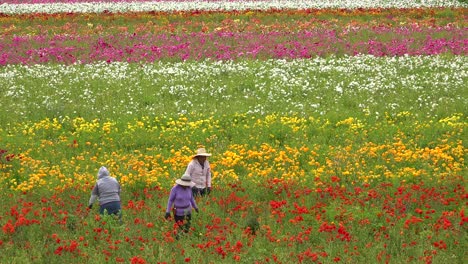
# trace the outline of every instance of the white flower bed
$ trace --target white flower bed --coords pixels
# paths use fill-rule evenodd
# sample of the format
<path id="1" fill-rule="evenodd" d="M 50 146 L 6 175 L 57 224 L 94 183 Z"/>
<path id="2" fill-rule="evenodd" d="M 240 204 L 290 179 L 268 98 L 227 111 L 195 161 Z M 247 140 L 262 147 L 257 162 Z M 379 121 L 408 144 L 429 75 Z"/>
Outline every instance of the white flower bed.
<path id="1" fill-rule="evenodd" d="M 318 58 L 302 60 L 239 61 L 214 61 L 141 64 L 131 64 L 122 62 L 79 65 L 8 65 L 0 68 L 0 87 L 6 87 L 0 94 L 0 100 L 4 105 L 4 114 L 28 117 L 40 112 L 58 116 L 65 114 L 78 114 L 66 112 L 75 106 L 85 113 L 105 113 L 109 116 L 157 114 L 184 113 L 206 110 L 216 114 L 226 112 L 229 107 L 241 112 L 262 114 L 266 112 L 325 114 L 331 111 L 345 111 L 350 109 L 342 108 L 350 99 L 360 105 L 355 110 L 378 116 L 386 112 L 412 111 L 433 116 L 446 105 L 466 105 L 466 97 L 460 96 L 466 84 L 468 63 L 467 57 L 459 56 L 449 58 L 444 56 L 394 57 L 355 56 L 338 58 Z"/>
<path id="2" fill-rule="evenodd" d="M 0 13 L 9 14 L 36 13 L 52 13 L 75 12 L 89 13 L 110 12 L 131 12 L 154 11 L 180 11 L 203 10 L 211 11 L 216 10 L 257 10 L 280 9 L 306 9 L 313 8 L 317 9 L 330 8 L 342 8 L 346 9 L 367 8 L 408 8 L 431 7 L 468 7 L 468 5 L 455 0 L 313 0 L 279 0 L 263 1 L 259 0 L 241 1 L 232 1 L 227 0 L 223 1 L 163 1 L 103 2 L 73 3 L 68 3 L 65 2 L 59 3 L 27 4 L 0 4 Z"/>

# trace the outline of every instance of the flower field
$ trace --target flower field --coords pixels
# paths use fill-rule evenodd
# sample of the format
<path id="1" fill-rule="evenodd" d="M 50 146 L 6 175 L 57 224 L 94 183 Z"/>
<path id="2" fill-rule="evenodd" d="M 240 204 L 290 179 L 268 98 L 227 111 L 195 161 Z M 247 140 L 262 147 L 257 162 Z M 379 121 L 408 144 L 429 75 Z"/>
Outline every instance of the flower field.
<path id="1" fill-rule="evenodd" d="M 0 195 L 0 263 L 464 263 L 468 262 L 467 169 L 468 59 L 467 2 L 454 0 L 400 1 L 392 0 L 361 1 L 215 0 L 141 1 L 31 0 L 4 0 L 0 6 Z M 174 222 L 163 219 L 168 196 L 174 181 L 182 175 L 196 148 L 204 147 L 212 154 L 213 187 L 211 195 L 196 199 L 201 212 L 193 215 L 191 232 L 176 240 Z M 123 223 L 86 207 L 99 167 L 105 165 L 122 185 Z"/>

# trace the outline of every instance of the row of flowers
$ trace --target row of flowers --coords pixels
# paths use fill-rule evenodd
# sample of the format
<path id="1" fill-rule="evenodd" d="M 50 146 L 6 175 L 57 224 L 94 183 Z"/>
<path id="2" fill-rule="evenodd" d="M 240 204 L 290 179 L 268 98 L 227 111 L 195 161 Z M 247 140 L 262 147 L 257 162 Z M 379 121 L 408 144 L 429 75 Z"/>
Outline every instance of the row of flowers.
<path id="1" fill-rule="evenodd" d="M 444 184 L 433 185 L 426 182 L 406 183 L 358 184 L 354 186 L 341 186 L 341 178 L 335 176 L 332 182 L 316 187 L 297 184 L 287 180 L 275 179 L 255 185 L 255 193 L 247 183 L 232 181 L 226 185 L 218 184 L 209 198 L 197 200 L 202 211 L 194 217 L 190 233 L 179 240 L 174 239 L 172 224 L 163 220 L 163 215 L 168 189 L 153 187 L 141 189 L 138 197 L 130 197 L 128 192 L 123 193 L 124 224 L 118 226 L 110 218 L 85 209 L 88 194 L 72 189 L 50 195 L 35 192 L 20 196 L 9 196 L 0 208 L 0 248 L 3 254 L 15 261 L 24 262 L 64 261 L 79 262 L 97 261 L 119 263 L 209 263 L 213 262 L 222 263 L 287 263 L 291 261 L 302 263 L 320 262 L 329 263 L 337 262 L 354 263 L 363 261 L 381 263 L 433 263 L 449 258 L 456 261 L 463 259 L 468 219 L 464 208 L 459 206 L 466 201 L 466 190 L 456 177 L 444 180 Z"/>
<path id="2" fill-rule="evenodd" d="M 326 117 L 333 116 L 345 119 L 351 111 L 355 117 L 363 117 L 380 120 L 387 114 L 394 115 L 407 110 L 422 120 L 427 116 L 442 118 L 455 113 L 463 112 L 467 62 L 467 56 L 426 56 L 378 57 L 362 56 L 315 58 L 305 60 L 232 61 L 168 62 L 156 62 L 152 64 L 125 63 L 121 62 L 66 65 L 8 65 L 0 68 L 0 86 L 5 88 L 0 95 L 3 106 L 2 124 L 26 120 L 39 120 L 50 117 L 81 116 L 89 119 L 100 118 L 114 120 L 127 120 L 137 116 L 170 116 L 197 113 L 207 116 L 238 113 L 259 114 L 280 113 L 286 115 L 294 113 L 304 116 Z"/>
<path id="3" fill-rule="evenodd" d="M 136 189 L 151 186 L 170 186 L 174 177 L 181 174 L 190 158 L 191 148 L 184 144 L 194 145 L 204 141 L 217 154 L 212 158 L 213 182 L 220 184 L 239 181 L 258 183 L 274 178 L 292 180 L 299 183 L 320 187 L 320 182 L 334 181 L 333 177 L 340 177 L 343 183 L 349 184 L 398 180 L 412 181 L 421 179 L 434 180 L 454 177 L 463 172 L 466 149 L 460 137 L 465 126 L 462 115 L 458 115 L 435 122 L 431 120 L 427 124 L 419 123 L 408 113 L 401 113 L 398 117 L 372 124 L 351 117 L 333 124 L 326 120 L 270 115 L 260 119 L 239 115 L 227 132 L 224 123 L 231 121 L 210 119 L 192 122 L 183 116 L 176 120 L 170 119 L 164 120 L 145 118 L 124 125 L 111 122 L 87 121 L 81 118 L 60 121 L 47 119 L 36 123 L 21 123 L 7 131 L 1 131 L 2 136 L 7 134 L 12 143 L 5 142 L 1 158 L 2 175 L 0 182 L 16 190 L 29 191 L 37 188 L 66 189 L 72 187 L 88 190 L 95 176 L 88 171 L 105 163 L 126 187 Z M 426 142 L 433 129 L 447 132 Z M 234 142 L 223 138 L 224 134 L 237 135 Z M 28 141 L 19 147 L 17 141 L 20 137 Z M 335 143 L 327 142 L 326 138 L 334 134 Z M 167 142 L 174 146 L 181 146 L 176 149 L 164 147 Z M 398 128 L 399 132 L 385 136 L 388 132 Z M 248 136 L 239 136 L 249 131 L 257 132 Z M 314 131 L 323 137 L 316 137 Z M 135 144 L 142 144 L 136 149 Z"/>
<path id="4" fill-rule="evenodd" d="M 139 1 L 72 1 L 69 3 L 65 0 L 57 2 L 34 0 L 8 0 L 0 5 L 0 13 L 10 14 L 33 13 L 57 13 L 82 12 L 86 13 L 101 12 L 126 12 L 159 11 L 216 10 L 258 10 L 279 9 L 342 8 L 352 9 L 357 8 L 403 8 L 436 7 L 466 7 L 467 5 L 461 1 L 453 0 L 428 0 L 424 1 L 406 0 L 371 0 L 349 1 L 334 0 L 330 1 L 303 0 L 299 1 L 293 0 L 264 0 L 242 1 Z"/>
<path id="5" fill-rule="evenodd" d="M 100 61 L 152 62 L 162 60 L 201 60 L 208 59 L 225 60 L 248 59 L 287 59 L 308 58 L 317 56 L 369 54 L 376 56 L 431 55 L 446 53 L 461 55 L 467 55 L 466 38 L 463 29 L 449 27 L 425 29 L 410 26 L 405 28 L 391 28 L 359 29 L 339 31 L 326 29 L 293 33 L 280 32 L 256 33 L 236 33 L 230 32 L 208 33 L 196 33 L 172 35 L 122 34 L 102 37 L 94 36 L 85 36 L 19 37 L 3 38 L 2 53 L 0 59 L 0 65 L 13 64 L 63 63 L 89 63 Z M 368 34 L 373 35 L 376 39 L 367 39 L 359 36 Z"/>
<path id="6" fill-rule="evenodd" d="M 272 32 L 295 32 L 321 30 L 334 30 L 343 34 L 349 31 L 361 31 L 366 30 L 370 33 L 376 29 L 404 28 L 408 27 L 420 30 L 424 28 L 465 28 L 465 11 L 461 8 L 445 9 L 433 8 L 423 9 L 415 8 L 413 9 L 363 9 L 347 10 L 343 9 L 311 10 L 293 10 L 283 11 L 279 10 L 259 11 L 182 12 L 95 13 L 37 14 L 11 15 L 0 17 L 0 22 L 3 26 L 0 36 L 23 36 L 43 35 L 41 36 L 64 35 L 80 36 L 97 35 L 105 36 L 123 33 L 135 33 L 140 35 L 177 34 L 185 34 L 193 32 L 211 33 L 216 32 L 226 32 L 230 33 L 251 32 L 261 33 Z"/>

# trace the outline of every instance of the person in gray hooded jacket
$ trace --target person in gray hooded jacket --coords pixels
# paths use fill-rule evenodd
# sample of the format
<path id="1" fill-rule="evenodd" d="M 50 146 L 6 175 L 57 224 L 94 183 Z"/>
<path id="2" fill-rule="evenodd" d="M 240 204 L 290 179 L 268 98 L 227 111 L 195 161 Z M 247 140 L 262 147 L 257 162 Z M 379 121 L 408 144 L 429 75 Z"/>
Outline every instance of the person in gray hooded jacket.
<path id="1" fill-rule="evenodd" d="M 91 195 L 89 202 L 88 208 L 91 209 L 96 199 L 99 199 L 100 208 L 99 212 L 102 214 L 106 213 L 110 215 L 113 214 L 119 216 L 121 219 L 121 201 L 120 196 L 121 188 L 119 182 L 115 178 L 111 177 L 109 172 L 106 167 L 102 166 L 99 170 L 97 178 L 97 181 L 92 190 Z"/>

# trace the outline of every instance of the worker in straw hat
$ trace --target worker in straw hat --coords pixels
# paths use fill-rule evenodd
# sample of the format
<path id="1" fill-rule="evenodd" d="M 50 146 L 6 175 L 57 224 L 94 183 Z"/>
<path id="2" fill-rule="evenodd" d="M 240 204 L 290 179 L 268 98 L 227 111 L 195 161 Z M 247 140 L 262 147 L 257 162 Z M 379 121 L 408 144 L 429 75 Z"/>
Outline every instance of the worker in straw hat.
<path id="1" fill-rule="evenodd" d="M 199 148 L 193 156 L 186 169 L 185 174 L 189 175 L 194 183 L 194 187 L 192 187 L 192 191 L 195 197 L 200 196 L 204 196 L 211 192 L 211 171 L 210 164 L 207 158 L 212 155 L 206 151 L 205 148 Z"/>
<path id="2" fill-rule="evenodd" d="M 183 232 L 188 233 L 190 227 L 192 207 L 198 213 L 198 208 L 193 196 L 191 189 L 194 185 L 189 175 L 184 174 L 181 178 L 175 181 L 176 185 L 172 187 L 168 200 L 165 217 L 167 219 L 171 217 L 171 208 L 174 213 L 174 219 L 179 227 Z"/>

